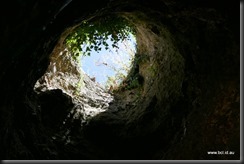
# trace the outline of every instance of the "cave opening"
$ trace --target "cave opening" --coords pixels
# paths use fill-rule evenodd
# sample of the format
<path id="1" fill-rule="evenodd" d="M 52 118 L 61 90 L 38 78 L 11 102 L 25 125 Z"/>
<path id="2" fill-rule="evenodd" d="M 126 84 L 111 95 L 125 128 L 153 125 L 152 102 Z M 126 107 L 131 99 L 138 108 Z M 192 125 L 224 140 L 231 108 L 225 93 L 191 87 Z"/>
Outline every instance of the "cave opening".
<path id="1" fill-rule="evenodd" d="M 128 81 L 130 72 L 134 69 L 137 61 L 136 58 L 136 34 L 135 29 L 129 21 L 120 16 L 100 16 L 99 18 L 95 17 L 90 20 L 85 20 L 77 25 L 72 27 L 63 33 L 58 44 L 56 46 L 50 56 L 50 63 L 46 73 L 36 82 L 34 89 L 36 91 L 43 91 L 47 89 L 52 89 L 59 88 L 72 95 L 79 95 L 81 90 L 84 85 L 84 74 L 88 75 L 91 80 L 99 85 L 107 91 L 112 92 L 126 86 L 127 88 L 126 80 Z M 64 76 L 66 74 L 77 74 L 76 80 L 71 80 Z"/>
<path id="2" fill-rule="evenodd" d="M 82 72 L 83 72 L 90 77 L 92 81 L 97 82 L 101 87 L 107 91 L 111 92 L 120 88 L 120 85 L 129 77 L 127 77 L 132 68 L 135 61 L 136 47 L 136 38 L 135 29 L 128 20 L 120 16 L 108 16 L 96 17 L 90 20 L 85 20 L 77 27 L 71 32 L 65 40 L 65 44 L 67 48 L 72 54 L 72 56 L 77 63 L 79 63 Z"/>

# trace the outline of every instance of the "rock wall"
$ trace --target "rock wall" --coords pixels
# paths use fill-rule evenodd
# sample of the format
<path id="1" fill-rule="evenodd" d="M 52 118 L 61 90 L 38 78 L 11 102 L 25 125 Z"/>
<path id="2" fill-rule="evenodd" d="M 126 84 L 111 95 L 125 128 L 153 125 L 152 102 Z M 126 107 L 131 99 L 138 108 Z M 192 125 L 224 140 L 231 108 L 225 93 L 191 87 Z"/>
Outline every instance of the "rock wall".
<path id="1" fill-rule="evenodd" d="M 148 159 L 165 160 L 186 159 L 190 160 L 227 159 L 240 159 L 240 69 L 239 26 L 239 3 L 228 3 L 220 1 L 184 0 L 180 1 L 170 0 L 160 0 L 142 1 L 134 0 L 122 1 L 118 0 L 102 1 L 93 0 L 91 4 L 85 4 L 80 1 L 49 1 L 21 2 L 16 0 L 15 6 L 8 2 L 1 7 L 2 29 L 0 72 L 1 99 L 0 108 L 0 155 L 2 159 L 120 159 Z M 108 14 L 117 14 L 123 16 L 134 24 L 137 32 L 136 36 L 138 48 L 136 56 L 139 60 L 135 67 L 135 73 L 142 79 L 139 87 L 129 90 L 124 90 L 111 94 L 106 92 L 102 89 L 85 74 L 83 78 L 84 85 L 80 92 L 79 96 L 75 96 L 77 83 L 81 74 L 76 63 L 72 61 L 68 53 L 63 53 L 62 40 L 75 25 L 85 19 Z M 234 151 L 235 155 L 208 155 L 207 151 Z M 36 81 L 42 77 L 45 85 L 40 85 L 41 80 Z M 12 12 L 14 16 L 6 15 L 7 12 Z"/>

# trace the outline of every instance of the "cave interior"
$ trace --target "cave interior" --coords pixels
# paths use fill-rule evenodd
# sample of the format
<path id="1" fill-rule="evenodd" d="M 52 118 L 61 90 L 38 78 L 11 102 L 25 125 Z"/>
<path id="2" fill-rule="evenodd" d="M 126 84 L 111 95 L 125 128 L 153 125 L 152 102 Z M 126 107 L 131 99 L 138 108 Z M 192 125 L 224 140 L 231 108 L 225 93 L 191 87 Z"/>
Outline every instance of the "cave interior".
<path id="1" fill-rule="evenodd" d="M 240 55 L 239 2 L 234 1 L 206 0 L 125 0 L 92 0 L 88 2 L 75 0 L 45 0 L 25 1 L 15 0 L 5 2 L 0 8 L 1 16 L 0 95 L 0 158 L 8 160 L 240 160 Z M 69 52 L 65 51 L 64 39 L 78 24 L 85 20 L 108 16 L 109 15 L 122 16 L 134 26 L 137 43 L 136 61 L 127 79 L 136 80 L 136 84 L 129 88 L 124 88 L 112 93 L 104 90 L 87 75 L 82 74 L 82 87 L 77 96 L 75 84 L 79 82 L 81 76 L 77 63 L 73 61 Z M 208 154 L 209 150 L 221 153 L 219 154 Z"/>

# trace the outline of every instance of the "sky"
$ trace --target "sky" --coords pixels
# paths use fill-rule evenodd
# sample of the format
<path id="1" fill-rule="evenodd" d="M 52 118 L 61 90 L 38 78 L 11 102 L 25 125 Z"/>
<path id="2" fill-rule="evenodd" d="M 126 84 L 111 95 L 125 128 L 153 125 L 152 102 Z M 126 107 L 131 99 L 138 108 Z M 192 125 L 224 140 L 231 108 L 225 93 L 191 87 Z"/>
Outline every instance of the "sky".
<path id="1" fill-rule="evenodd" d="M 107 51 L 104 46 L 100 47 L 103 48 L 98 53 L 94 50 L 91 51 L 91 55 L 89 56 L 82 56 L 81 59 L 81 67 L 83 71 L 91 77 L 95 77 L 96 81 L 97 82 L 103 87 L 105 87 L 106 82 L 108 78 L 109 77 L 113 76 L 117 73 L 116 72 L 115 70 L 119 70 L 123 72 L 123 74 L 127 75 L 128 71 L 125 70 L 125 68 L 130 68 L 134 58 L 134 56 L 136 52 L 136 42 L 135 37 L 131 34 L 130 34 L 128 39 L 124 41 L 119 41 L 118 44 L 118 49 L 112 47 L 112 43 L 108 37 L 107 43 L 109 44 L 109 48 Z"/>

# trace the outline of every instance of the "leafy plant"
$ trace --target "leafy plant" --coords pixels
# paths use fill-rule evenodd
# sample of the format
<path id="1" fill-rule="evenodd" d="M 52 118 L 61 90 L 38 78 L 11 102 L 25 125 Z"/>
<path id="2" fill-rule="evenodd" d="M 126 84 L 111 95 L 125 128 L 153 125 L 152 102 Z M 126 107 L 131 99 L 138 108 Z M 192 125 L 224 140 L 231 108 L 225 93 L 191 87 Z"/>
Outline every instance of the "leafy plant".
<path id="1" fill-rule="evenodd" d="M 102 44 L 106 50 L 109 49 L 109 44 L 105 41 L 110 38 L 110 39 L 113 43 L 112 46 L 116 48 L 118 48 L 118 41 L 122 40 L 127 39 L 130 33 L 134 34 L 135 32 L 131 25 L 130 24 L 127 20 L 121 17 L 111 15 L 109 16 L 97 17 L 94 19 L 88 21 L 84 21 L 65 39 L 65 43 L 67 47 L 72 53 L 74 58 L 76 58 L 76 59 L 81 55 L 87 56 L 86 55 L 90 56 L 91 50 L 96 50 L 98 53 L 101 49 Z"/>

